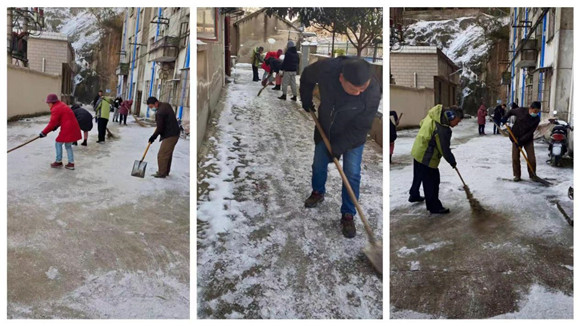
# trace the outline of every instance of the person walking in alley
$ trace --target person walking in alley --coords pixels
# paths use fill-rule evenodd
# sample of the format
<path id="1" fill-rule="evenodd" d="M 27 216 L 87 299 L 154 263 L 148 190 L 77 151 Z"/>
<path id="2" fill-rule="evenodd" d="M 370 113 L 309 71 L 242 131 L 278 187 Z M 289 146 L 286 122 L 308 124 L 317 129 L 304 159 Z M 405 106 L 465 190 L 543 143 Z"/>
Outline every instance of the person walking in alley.
<path id="1" fill-rule="evenodd" d="M 479 108 L 477 113 L 478 119 L 479 131 L 479 135 L 485 135 L 485 127 L 487 114 L 487 110 L 482 99 L 482 102 Z"/>
<path id="2" fill-rule="evenodd" d="M 108 97 L 103 97 L 97 102 L 96 112 L 96 116 L 98 132 L 98 138 L 97 143 L 102 144 L 105 142 L 105 137 L 107 129 L 107 125 L 109 120 L 112 103 L 112 98 Z"/>
<path id="3" fill-rule="evenodd" d="M 373 121 L 376 115 L 381 97 L 380 85 L 372 73 L 372 69 L 369 63 L 359 58 L 338 57 L 317 62 L 305 68 L 300 79 L 300 94 L 302 101 L 302 106 L 307 112 L 315 111 L 313 100 L 313 90 L 317 83 L 320 93 L 320 103 L 318 117 L 324 131 L 330 140 L 332 153 L 328 151 L 316 127 L 314 133 L 315 148 L 312 169 L 312 192 L 305 202 L 305 207 L 310 208 L 315 207 L 324 200 L 326 191 L 325 186 L 327 178 L 328 164 L 333 162 L 333 156 L 337 158 L 343 157 L 343 170 L 358 200 L 359 194 L 363 148 Z M 341 223 L 343 235 L 348 238 L 354 237 L 356 233 L 354 218 L 356 211 L 355 206 L 343 184 L 342 190 Z"/>
<path id="4" fill-rule="evenodd" d="M 493 130 L 493 134 L 500 134 L 499 126 L 500 128 L 501 126 L 501 121 L 506 112 L 505 110 L 506 106 L 505 104 L 502 104 L 497 106 L 494 110 L 493 115 L 494 125 Z"/>
<path id="5" fill-rule="evenodd" d="M 520 107 L 509 110 L 502 120 L 503 124 L 507 122 L 508 118 L 514 116 L 516 120 L 511 129 L 517 141 L 517 146 L 516 144 L 510 135 L 510 139 L 512 142 L 512 164 L 514 179 L 516 182 L 521 180 L 520 152 L 520 148 L 525 149 L 528 159 L 533 169 L 531 171 L 528 165 L 528 173 L 531 179 L 536 181 L 536 162 L 533 137 L 534 133 L 540 122 L 540 118 L 538 115 L 541 108 L 541 103 L 536 101 L 531 104 L 530 108 Z"/>
<path id="6" fill-rule="evenodd" d="M 263 62 L 262 55 L 264 48 L 260 46 L 261 47 L 256 47 L 252 52 L 252 63 L 253 77 L 253 81 L 260 81 L 258 70 L 260 63 L 262 63 Z"/>
<path id="7" fill-rule="evenodd" d="M 121 97 L 116 97 L 113 103 L 114 116 L 113 114 L 113 122 L 118 122 L 119 117 L 119 113 L 120 105 L 121 105 L 123 101 Z"/>
<path id="8" fill-rule="evenodd" d="M 293 41 L 288 41 L 287 46 L 287 50 L 281 67 L 282 73 L 282 90 L 283 94 L 278 98 L 282 100 L 286 100 L 287 96 L 287 89 L 290 84 L 293 95 L 294 96 L 290 99 L 296 102 L 297 98 L 296 73 L 297 73 L 300 59 L 295 45 Z"/>
<path id="9" fill-rule="evenodd" d="M 119 120 L 119 124 L 122 124 L 127 125 L 126 120 L 127 122 L 127 117 L 131 109 L 131 105 L 132 107 L 133 100 L 126 100 L 121 103 L 121 105 L 119 111 L 120 116 Z"/>
<path id="10" fill-rule="evenodd" d="M 390 115 L 389 119 L 390 123 L 390 161 L 392 164 L 392 158 L 394 150 L 395 142 L 395 141 L 397 137 L 397 132 L 396 128 L 399 123 L 399 118 L 397 115 L 396 111 L 392 110 L 390 110 Z"/>
<path id="11" fill-rule="evenodd" d="M 71 108 L 76 118 L 81 130 L 84 132 L 84 141 L 80 144 L 83 146 L 87 146 L 88 137 L 89 131 L 93 129 L 92 115 L 88 111 L 84 109 L 78 104 L 74 104 Z M 77 145 L 76 141 L 72 144 Z"/>
<path id="12" fill-rule="evenodd" d="M 103 95 L 103 91 L 101 90 L 99 90 L 97 94 L 91 104 L 92 104 L 94 110 L 96 110 L 97 105 L 99 100 L 101 99 Z"/>
<path id="13" fill-rule="evenodd" d="M 62 146 L 64 145 L 67 152 L 68 162 L 65 168 L 73 171 L 75 167 L 74 160 L 74 156 L 72 147 L 72 143 L 81 139 L 81 130 L 74 113 L 66 104 L 58 100 L 57 94 L 49 94 L 46 100 L 51 112 L 50 120 L 48 124 L 45 128 L 39 135 L 40 138 L 44 138 L 49 133 L 60 127 L 60 131 L 55 143 L 56 153 L 56 158 L 55 162 L 51 164 L 51 168 L 58 168 L 63 166 L 62 159 Z"/>
<path id="14" fill-rule="evenodd" d="M 442 105 L 437 105 L 428 111 L 427 115 L 420 123 L 420 127 L 411 151 L 414 161 L 412 187 L 411 185 L 409 202 L 419 202 L 425 200 L 427 210 L 433 214 L 445 214 L 451 211 L 443 206 L 439 198 L 440 173 L 438 167 L 442 156 L 455 169 L 457 164 L 454 156 L 450 148 L 450 144 L 452 133 L 451 128 L 456 127 L 463 118 L 463 113 L 462 109 L 455 107 L 444 109 Z M 422 183 L 425 197 L 421 197 L 419 191 Z"/>
<path id="15" fill-rule="evenodd" d="M 174 111 L 169 103 L 160 102 L 154 97 L 149 97 L 147 100 L 147 104 L 150 109 L 155 111 L 156 129 L 154 133 L 149 139 L 149 143 L 153 143 L 158 136 L 160 137 L 161 144 L 158 155 L 158 171 L 153 176 L 157 178 L 164 178 L 168 176 L 170 172 L 173 152 L 180 135 L 180 129 Z"/>

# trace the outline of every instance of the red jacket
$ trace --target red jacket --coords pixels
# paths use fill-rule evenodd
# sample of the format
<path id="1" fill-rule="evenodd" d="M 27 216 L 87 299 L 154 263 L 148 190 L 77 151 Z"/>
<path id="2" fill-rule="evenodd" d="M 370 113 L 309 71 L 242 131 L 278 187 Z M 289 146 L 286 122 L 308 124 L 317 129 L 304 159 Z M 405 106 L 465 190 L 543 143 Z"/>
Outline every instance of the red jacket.
<path id="1" fill-rule="evenodd" d="M 128 115 L 129 112 L 131 108 L 133 101 L 134 100 L 126 100 L 122 102 L 120 107 L 119 114 L 124 115 Z"/>
<path id="2" fill-rule="evenodd" d="M 480 124 L 481 125 L 486 123 L 487 110 L 485 106 L 483 105 L 481 105 L 478 110 L 478 114 L 477 112 L 478 118 L 478 124 Z"/>
<path id="3" fill-rule="evenodd" d="M 265 55 L 264 61 L 261 66 L 267 73 L 270 73 L 270 66 L 266 64 L 266 59 L 273 57 L 277 59 L 280 57 L 276 51 L 269 51 L 271 52 L 267 52 L 266 57 Z"/>
<path id="4" fill-rule="evenodd" d="M 80 128 L 74 113 L 71 108 L 61 101 L 55 103 L 51 109 L 51 117 L 48 124 L 42 133 L 47 134 L 60 126 L 60 132 L 55 141 L 65 143 L 79 141 L 82 137 Z"/>

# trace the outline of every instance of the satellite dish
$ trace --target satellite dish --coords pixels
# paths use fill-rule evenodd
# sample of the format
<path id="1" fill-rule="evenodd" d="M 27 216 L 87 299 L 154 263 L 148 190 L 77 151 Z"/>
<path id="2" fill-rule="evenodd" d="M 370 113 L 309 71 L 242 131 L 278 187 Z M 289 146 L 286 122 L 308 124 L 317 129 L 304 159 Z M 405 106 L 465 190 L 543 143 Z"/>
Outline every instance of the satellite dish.
<path id="1" fill-rule="evenodd" d="M 276 40 L 272 38 L 270 38 L 267 40 L 269 44 L 275 44 Z"/>

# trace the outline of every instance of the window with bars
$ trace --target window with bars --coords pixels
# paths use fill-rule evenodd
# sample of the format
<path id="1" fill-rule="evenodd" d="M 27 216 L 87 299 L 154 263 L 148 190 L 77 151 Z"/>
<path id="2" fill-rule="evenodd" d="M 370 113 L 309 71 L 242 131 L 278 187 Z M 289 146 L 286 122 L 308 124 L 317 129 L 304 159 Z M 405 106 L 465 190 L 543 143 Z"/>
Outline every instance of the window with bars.
<path id="1" fill-rule="evenodd" d="M 549 114 L 550 110 L 549 106 L 550 102 L 550 95 L 552 80 L 553 73 L 551 69 L 548 69 L 543 73 L 542 84 L 541 98 L 540 102 L 542 107 L 541 112 Z"/>
<path id="2" fill-rule="evenodd" d="M 553 38 L 555 31 L 555 24 L 556 16 L 555 12 L 556 10 L 555 8 L 551 8 L 548 13 L 548 31 L 547 40 L 549 41 Z"/>
<path id="3" fill-rule="evenodd" d="M 528 72 L 526 79 L 525 88 L 526 96 L 525 101 L 526 105 L 527 105 L 531 104 L 534 100 L 534 78 L 533 74 L 529 73 Z"/>
<path id="4" fill-rule="evenodd" d="M 217 15 L 217 8 L 197 8 L 197 38 L 214 40 L 217 39 L 218 26 Z"/>

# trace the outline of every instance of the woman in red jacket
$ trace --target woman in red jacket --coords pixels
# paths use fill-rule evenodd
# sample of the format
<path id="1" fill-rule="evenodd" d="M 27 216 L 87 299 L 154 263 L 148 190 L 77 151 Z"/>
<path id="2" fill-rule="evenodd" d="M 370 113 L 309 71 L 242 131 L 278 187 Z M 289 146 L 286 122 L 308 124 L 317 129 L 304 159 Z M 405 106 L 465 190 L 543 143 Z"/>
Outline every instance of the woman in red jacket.
<path id="1" fill-rule="evenodd" d="M 72 143 L 82 139 L 81 131 L 77 120 L 72 109 L 58 99 L 57 95 L 53 94 L 49 94 L 46 101 L 51 111 L 51 117 L 49 123 L 43 131 L 38 135 L 42 138 L 52 131 L 56 131 L 57 128 L 61 128 L 59 135 L 57 136 L 55 145 L 56 149 L 56 161 L 50 165 L 51 167 L 56 168 L 63 166 L 62 159 L 62 145 L 64 144 L 67 152 L 68 160 L 68 164 L 64 167 L 71 170 L 74 170 L 74 158 L 72 146 Z"/>

